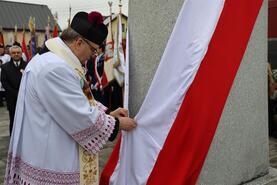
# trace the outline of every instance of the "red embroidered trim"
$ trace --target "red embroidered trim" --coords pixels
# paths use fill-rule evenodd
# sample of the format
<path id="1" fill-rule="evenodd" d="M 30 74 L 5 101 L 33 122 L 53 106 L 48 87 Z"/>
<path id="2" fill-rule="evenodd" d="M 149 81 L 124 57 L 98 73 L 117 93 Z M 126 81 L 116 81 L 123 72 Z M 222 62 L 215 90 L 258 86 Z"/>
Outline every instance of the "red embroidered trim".
<path id="1" fill-rule="evenodd" d="M 44 184 L 51 185 L 79 185 L 80 181 L 79 180 L 80 176 L 79 172 L 60 172 L 49 170 L 36 168 L 29 164 L 25 162 L 19 157 L 13 157 L 11 152 L 9 155 L 8 153 L 6 172 L 4 181 L 4 185 L 20 185 L 18 184 L 27 185 L 46 185 Z"/>
<path id="2" fill-rule="evenodd" d="M 72 133 L 72 137 L 87 150 L 95 154 L 100 151 L 100 150 L 106 142 L 112 133 L 114 129 L 115 123 L 115 119 L 111 116 L 107 115 L 102 111 L 100 111 L 99 115 L 96 121 L 96 123 L 91 124 L 88 128 L 73 134 Z"/>
<path id="3" fill-rule="evenodd" d="M 107 112 L 105 111 L 109 108 L 106 107 L 101 103 L 97 101 L 96 100 L 96 105 L 98 108 L 99 109 L 103 111 L 103 112 Z"/>

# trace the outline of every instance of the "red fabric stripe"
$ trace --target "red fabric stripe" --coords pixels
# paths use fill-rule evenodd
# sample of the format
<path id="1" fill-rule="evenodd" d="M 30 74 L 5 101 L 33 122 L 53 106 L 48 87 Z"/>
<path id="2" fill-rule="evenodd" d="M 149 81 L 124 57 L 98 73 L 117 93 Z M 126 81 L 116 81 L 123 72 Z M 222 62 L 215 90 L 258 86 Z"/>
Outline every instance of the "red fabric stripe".
<path id="1" fill-rule="evenodd" d="M 21 42 L 22 48 L 22 53 L 24 53 L 26 57 L 27 61 L 25 62 L 29 62 L 30 59 L 29 54 L 27 50 L 27 47 L 25 41 L 25 31 L 23 31 L 22 44 Z"/>
<path id="2" fill-rule="evenodd" d="M 117 164 L 119 157 L 119 153 L 121 142 L 121 135 L 120 133 L 120 137 L 117 142 L 109 159 L 102 172 L 99 185 L 109 185 L 110 177 L 112 174 Z"/>
<path id="3" fill-rule="evenodd" d="M 213 138 L 227 98 L 248 43 L 254 24 L 263 0 L 226 0 L 224 8 L 219 20 L 217 27 L 210 44 L 208 51 L 190 88 L 189 89 L 163 147 L 159 154 L 158 158 L 147 183 L 149 185 L 158 185 L 162 184 L 173 185 L 194 185 L 199 175 Z"/>
<path id="4" fill-rule="evenodd" d="M 277 38 L 277 23 L 276 25 L 277 21 L 277 1 L 269 1 L 268 16 L 268 38 Z"/>
<path id="5" fill-rule="evenodd" d="M 55 24 L 53 30 L 53 37 L 52 35 L 53 38 L 58 37 L 59 33 L 58 26 L 59 25 Z"/>

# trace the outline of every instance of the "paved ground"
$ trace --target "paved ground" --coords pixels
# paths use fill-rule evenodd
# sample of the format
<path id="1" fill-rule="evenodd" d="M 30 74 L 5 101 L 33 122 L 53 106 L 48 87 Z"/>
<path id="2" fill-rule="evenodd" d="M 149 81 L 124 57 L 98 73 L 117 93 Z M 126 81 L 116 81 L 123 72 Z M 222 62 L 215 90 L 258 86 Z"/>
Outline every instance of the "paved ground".
<path id="1" fill-rule="evenodd" d="M 8 148 L 9 142 L 9 126 L 8 128 L 9 122 L 9 117 L 8 112 L 6 108 L 0 107 L 0 185 L 4 183 L 3 182 L 5 171 L 5 167 Z M 270 166 L 274 168 L 277 168 L 277 139 L 273 138 L 270 138 L 269 142 L 270 156 L 269 155 L 270 161 Z M 100 160 L 99 162 L 100 164 L 100 170 L 101 172 L 110 154 L 115 143 L 116 142 L 113 143 L 108 143 L 101 152 L 99 156 Z M 267 185 L 277 185 L 277 180 L 271 179 L 274 180 L 269 183 L 265 183 L 267 184 L 262 183 L 260 184 Z M 273 168 L 273 172 L 275 170 L 277 173 L 277 170 Z M 270 177 L 265 177 L 268 178 L 272 178 Z"/>
<path id="2" fill-rule="evenodd" d="M 7 109 L 6 111 L 6 107 L 4 108 L 1 107 L 0 110 L 0 184 L 2 184 L 4 178 L 6 161 L 7 154 L 9 142 L 9 115 Z"/>
<path id="3" fill-rule="evenodd" d="M 270 152 L 269 153 L 270 162 L 270 166 L 274 168 L 277 168 L 277 139 L 275 138 L 270 138 L 269 143 L 269 148 Z"/>

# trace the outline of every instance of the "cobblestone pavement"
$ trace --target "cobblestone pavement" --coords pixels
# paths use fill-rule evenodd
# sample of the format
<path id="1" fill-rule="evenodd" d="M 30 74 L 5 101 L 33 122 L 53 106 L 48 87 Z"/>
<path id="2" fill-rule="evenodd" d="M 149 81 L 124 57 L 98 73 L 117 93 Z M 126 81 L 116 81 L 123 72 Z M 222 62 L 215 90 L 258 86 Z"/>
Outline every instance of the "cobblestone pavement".
<path id="1" fill-rule="evenodd" d="M 8 112 L 5 107 L 0 107 L 0 185 L 2 185 L 4 177 L 5 171 L 6 160 L 9 142 L 9 117 Z M 102 150 L 99 155 L 99 159 L 100 171 L 101 172 L 109 156 L 112 151 L 113 146 L 114 146 L 116 141 L 112 143 L 110 141 L 107 145 L 106 144 Z M 270 157 L 269 155 L 270 161 L 270 166 L 274 168 L 277 168 L 277 139 L 273 138 L 270 138 L 269 141 Z M 270 185 L 277 185 L 277 181 L 274 181 L 273 184 L 267 184 Z"/>

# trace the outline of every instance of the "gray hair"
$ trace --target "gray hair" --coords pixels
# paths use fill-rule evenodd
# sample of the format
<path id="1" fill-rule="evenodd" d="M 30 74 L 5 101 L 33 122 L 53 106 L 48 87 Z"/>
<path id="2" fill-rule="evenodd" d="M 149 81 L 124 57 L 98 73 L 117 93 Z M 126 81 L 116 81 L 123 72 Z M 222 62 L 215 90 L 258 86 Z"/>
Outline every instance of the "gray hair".
<path id="1" fill-rule="evenodd" d="M 61 34 L 61 36 L 60 36 L 63 41 L 71 43 L 72 42 L 77 38 L 81 37 L 82 36 L 70 27 L 69 27 L 64 30 L 63 31 Z"/>
<path id="2" fill-rule="evenodd" d="M 11 53 L 12 49 L 20 49 L 21 53 L 22 52 L 22 48 L 21 47 L 17 45 L 14 45 L 9 48 L 9 52 Z"/>

